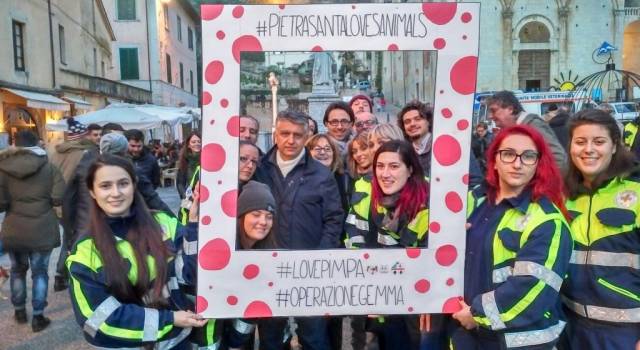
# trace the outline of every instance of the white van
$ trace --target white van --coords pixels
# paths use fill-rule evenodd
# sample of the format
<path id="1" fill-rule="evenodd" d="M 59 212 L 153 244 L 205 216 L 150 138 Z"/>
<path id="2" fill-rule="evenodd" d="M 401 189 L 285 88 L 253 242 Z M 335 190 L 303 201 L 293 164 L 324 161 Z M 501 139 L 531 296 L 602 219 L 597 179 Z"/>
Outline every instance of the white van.
<path id="1" fill-rule="evenodd" d="M 613 109 L 612 113 L 616 120 L 626 123 L 632 121 L 639 116 L 639 112 L 634 102 L 614 102 L 609 104 Z"/>
<path id="2" fill-rule="evenodd" d="M 513 94 L 519 101 L 526 112 L 543 116 L 551 105 L 554 104 L 559 108 L 564 107 L 572 114 L 582 109 L 589 108 L 595 108 L 596 106 L 591 100 L 582 93 L 574 91 L 568 91 L 564 92 L 537 92 L 527 93 L 517 92 Z M 478 121 L 489 120 L 487 106 L 482 106 L 478 111 Z"/>

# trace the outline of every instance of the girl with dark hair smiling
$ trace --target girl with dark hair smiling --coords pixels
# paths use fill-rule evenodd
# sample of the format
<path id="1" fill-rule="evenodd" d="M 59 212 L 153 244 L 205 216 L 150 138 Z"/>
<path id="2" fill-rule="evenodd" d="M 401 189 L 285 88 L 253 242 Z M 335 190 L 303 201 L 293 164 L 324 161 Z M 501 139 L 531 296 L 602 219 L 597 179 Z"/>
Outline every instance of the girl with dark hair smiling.
<path id="1" fill-rule="evenodd" d="M 465 264 L 464 299 L 460 300 L 461 310 L 452 315 L 451 343 L 455 349 L 553 349 L 565 325 L 562 315 L 559 291 L 567 271 L 572 245 L 564 203 L 562 181 L 550 150 L 541 134 L 529 126 L 515 126 L 501 130 L 487 151 L 487 182 L 470 192 L 467 206 L 469 211 Z"/>
<path id="2" fill-rule="evenodd" d="M 562 349 L 634 349 L 640 337 L 640 226 L 640 177 L 632 154 L 623 146 L 621 133 L 614 118 L 604 111 L 592 109 L 579 112 L 569 121 L 570 156 L 571 160 L 566 178 L 568 198 L 567 206 L 572 216 L 571 226 L 574 244 L 568 278 L 563 288 L 563 300 L 569 321 L 563 339 Z"/>
<path id="3" fill-rule="evenodd" d="M 136 190 L 136 179 L 131 162 L 119 156 L 101 155 L 89 169 L 86 184 L 92 198 L 90 223 L 86 232 L 82 233 L 66 262 L 70 275 L 72 304 L 77 321 L 84 331 L 85 339 L 93 346 L 104 348 L 187 348 L 192 327 L 202 327 L 208 322 L 189 310 L 192 306 L 178 284 L 195 285 L 196 267 L 198 207 L 198 190 L 194 192 L 194 203 L 190 209 L 188 227 L 180 226 L 176 219 L 162 212 L 150 213 L 141 196 Z"/>

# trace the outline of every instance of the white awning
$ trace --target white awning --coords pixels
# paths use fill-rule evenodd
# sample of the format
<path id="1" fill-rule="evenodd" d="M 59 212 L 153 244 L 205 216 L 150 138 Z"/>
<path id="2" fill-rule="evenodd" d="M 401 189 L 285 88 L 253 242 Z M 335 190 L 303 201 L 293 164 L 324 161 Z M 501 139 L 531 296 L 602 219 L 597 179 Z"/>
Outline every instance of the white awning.
<path id="1" fill-rule="evenodd" d="M 92 105 L 92 104 L 86 101 L 76 98 L 68 97 L 63 95 L 62 99 L 71 103 L 73 103 L 76 109 L 85 110 L 91 110 L 93 106 Z"/>
<path id="2" fill-rule="evenodd" d="M 25 99 L 27 107 L 39 109 L 55 110 L 62 111 L 69 111 L 70 107 L 69 103 L 52 95 L 27 91 L 17 89 L 3 88 L 2 89 Z"/>

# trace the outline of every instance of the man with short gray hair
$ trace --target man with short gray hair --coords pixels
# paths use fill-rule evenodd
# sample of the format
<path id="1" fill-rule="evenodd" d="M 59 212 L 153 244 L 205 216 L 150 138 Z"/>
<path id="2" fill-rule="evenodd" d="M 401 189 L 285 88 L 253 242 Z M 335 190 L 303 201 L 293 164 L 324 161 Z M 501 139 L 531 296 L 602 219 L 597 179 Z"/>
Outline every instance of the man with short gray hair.
<path id="1" fill-rule="evenodd" d="M 256 173 L 256 179 L 270 187 L 276 201 L 277 211 L 272 230 L 277 249 L 289 249 L 304 250 L 337 248 L 339 244 L 339 236 L 343 230 L 344 213 L 342 209 L 340 196 L 335 178 L 329 169 L 312 158 L 304 148 L 308 133 L 308 117 L 302 113 L 291 111 L 279 112 L 277 117 L 274 137 L 275 145 L 262 159 Z M 326 319 L 321 317 L 296 318 L 299 339 L 304 349 L 328 349 L 329 345 Z M 260 340 L 269 349 L 281 348 L 287 318 L 273 318 L 262 321 L 259 326 Z"/>

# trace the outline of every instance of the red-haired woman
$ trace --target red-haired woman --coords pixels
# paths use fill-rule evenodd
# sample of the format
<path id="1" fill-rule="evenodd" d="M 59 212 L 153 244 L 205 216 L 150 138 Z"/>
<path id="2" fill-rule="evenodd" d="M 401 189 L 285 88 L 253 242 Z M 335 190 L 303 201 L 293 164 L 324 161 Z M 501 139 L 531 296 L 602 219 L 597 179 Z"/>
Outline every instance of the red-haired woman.
<path id="1" fill-rule="evenodd" d="M 469 211 L 465 267 L 464 300 L 460 301 L 462 309 L 453 315 L 455 325 L 451 334 L 453 349 L 553 349 L 565 325 L 562 316 L 559 291 L 568 268 L 572 245 L 564 204 L 563 185 L 552 155 L 542 136 L 535 130 L 526 126 L 514 126 L 499 132 L 487 152 L 487 182 L 470 192 L 468 205 Z"/>
<path id="2" fill-rule="evenodd" d="M 358 247 L 383 248 L 416 247 L 426 246 L 426 236 L 428 229 L 428 201 L 429 185 L 425 178 L 417 156 L 411 145 L 403 140 L 392 140 L 381 145 L 375 153 L 373 160 L 373 177 L 370 201 L 370 209 L 360 224 L 347 231 L 350 245 Z M 381 349 L 416 349 L 419 343 L 418 323 L 416 317 L 390 315 L 384 317 L 384 322 L 372 322 L 378 337 Z"/>

